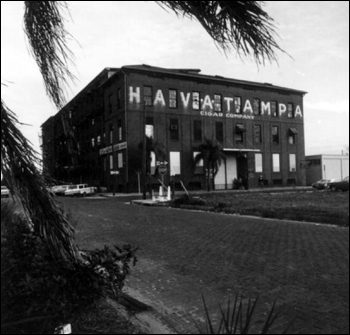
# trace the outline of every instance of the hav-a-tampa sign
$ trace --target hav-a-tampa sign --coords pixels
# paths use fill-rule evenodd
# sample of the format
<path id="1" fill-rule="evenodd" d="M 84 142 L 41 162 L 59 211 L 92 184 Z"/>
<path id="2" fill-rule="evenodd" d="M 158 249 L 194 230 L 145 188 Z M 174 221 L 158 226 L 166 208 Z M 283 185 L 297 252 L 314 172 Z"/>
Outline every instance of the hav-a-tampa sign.
<path id="1" fill-rule="evenodd" d="M 179 108 L 183 108 L 185 111 L 192 110 L 202 116 L 211 117 L 233 118 L 248 119 L 253 120 L 257 115 L 262 116 L 271 116 L 276 113 L 281 117 L 290 113 L 296 118 L 303 118 L 303 114 L 301 106 L 296 104 L 292 104 L 288 105 L 274 101 L 267 101 L 259 100 L 258 107 L 258 113 L 256 113 L 256 99 L 245 99 L 244 101 L 239 97 L 230 97 L 218 95 L 214 96 L 208 95 L 202 95 L 199 102 L 195 92 L 179 92 Z M 153 97 L 149 97 L 152 102 L 152 106 L 164 108 L 168 106 L 163 90 L 158 89 Z M 141 88 L 130 86 L 129 89 L 129 103 L 141 105 Z"/>

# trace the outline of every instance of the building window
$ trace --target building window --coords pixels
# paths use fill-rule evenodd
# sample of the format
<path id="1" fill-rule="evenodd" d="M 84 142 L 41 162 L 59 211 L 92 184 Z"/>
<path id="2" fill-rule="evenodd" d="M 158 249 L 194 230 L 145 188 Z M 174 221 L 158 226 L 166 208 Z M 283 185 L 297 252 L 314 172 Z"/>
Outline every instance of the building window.
<path id="1" fill-rule="evenodd" d="M 261 125 L 254 125 L 254 142 L 257 144 L 261 144 L 262 142 L 262 129 Z"/>
<path id="2" fill-rule="evenodd" d="M 223 123 L 221 122 L 216 122 L 216 139 L 219 143 L 223 143 L 224 141 L 224 130 Z"/>
<path id="3" fill-rule="evenodd" d="M 289 118 L 294 118 L 294 104 L 290 103 L 288 103 L 287 110 L 288 119 Z"/>
<path id="4" fill-rule="evenodd" d="M 177 119 L 170 119 L 170 139 L 173 140 L 179 140 L 179 120 Z"/>
<path id="5" fill-rule="evenodd" d="M 234 100 L 235 106 L 235 110 L 236 114 L 242 114 L 242 98 L 240 97 L 235 97 Z"/>
<path id="6" fill-rule="evenodd" d="M 289 171 L 292 172 L 296 172 L 296 154 L 290 154 L 289 157 Z"/>
<path id="7" fill-rule="evenodd" d="M 245 128 L 243 124 L 236 124 L 235 130 L 235 134 L 234 137 L 236 143 L 242 144 L 244 141 L 244 134 L 247 130 Z"/>
<path id="8" fill-rule="evenodd" d="M 68 115 L 69 119 L 72 119 L 72 114 L 73 114 L 71 110 L 68 112 Z"/>
<path id="9" fill-rule="evenodd" d="M 296 136 L 298 133 L 297 129 L 295 128 L 289 128 L 288 135 L 288 140 L 289 144 L 296 144 Z"/>
<path id="10" fill-rule="evenodd" d="M 261 103 L 260 99 L 254 99 L 253 104 L 253 111 L 254 115 L 261 115 Z"/>
<path id="11" fill-rule="evenodd" d="M 121 89 L 118 89 L 117 92 L 117 109 L 121 109 Z"/>
<path id="12" fill-rule="evenodd" d="M 113 162 L 114 164 L 113 159 L 113 155 L 111 155 L 109 156 L 110 166 L 110 170 L 113 170 L 114 166 Z"/>
<path id="13" fill-rule="evenodd" d="M 91 145 L 94 149 L 95 145 L 95 138 L 92 138 L 91 141 Z"/>
<path id="14" fill-rule="evenodd" d="M 273 117 L 278 117 L 279 115 L 277 107 L 277 103 L 276 101 L 272 101 L 271 104 L 271 112 Z"/>
<path id="15" fill-rule="evenodd" d="M 280 172 L 280 154 L 273 154 L 273 172 L 278 173 Z"/>
<path id="16" fill-rule="evenodd" d="M 97 145 L 101 145 L 101 137 L 99 134 L 97 137 Z"/>
<path id="17" fill-rule="evenodd" d="M 202 140 L 202 121 L 198 120 L 194 120 L 194 141 L 201 142 Z"/>
<path id="18" fill-rule="evenodd" d="M 118 153 L 118 168 L 123 168 L 123 153 Z"/>
<path id="19" fill-rule="evenodd" d="M 214 97 L 214 108 L 215 112 L 221 112 L 222 110 L 222 96 L 217 94 L 215 94 Z"/>
<path id="20" fill-rule="evenodd" d="M 93 125 L 95 125 L 95 119 L 93 117 L 91 123 Z"/>
<path id="21" fill-rule="evenodd" d="M 199 110 L 200 108 L 200 93 L 198 92 L 193 92 L 192 95 L 192 102 L 193 110 Z"/>
<path id="22" fill-rule="evenodd" d="M 113 133 L 114 129 L 113 124 L 110 124 L 109 130 L 109 134 L 110 144 L 113 144 Z"/>
<path id="23" fill-rule="evenodd" d="M 118 140 L 121 141 L 123 140 L 123 131 L 122 124 L 122 120 L 118 120 Z"/>
<path id="24" fill-rule="evenodd" d="M 177 90 L 171 89 L 169 91 L 169 107 L 171 108 L 175 108 L 179 107 L 177 105 Z"/>
<path id="25" fill-rule="evenodd" d="M 273 144 L 279 144 L 279 128 L 277 126 L 273 126 L 272 129 L 272 140 Z"/>
<path id="26" fill-rule="evenodd" d="M 152 87 L 148 86 L 144 86 L 144 102 L 145 106 L 153 106 L 153 96 Z"/>
<path id="27" fill-rule="evenodd" d="M 293 134 L 289 134 L 289 144 L 295 144 L 296 142 L 296 136 Z"/>
<path id="28" fill-rule="evenodd" d="M 196 165 L 194 174 L 204 174 L 204 162 L 202 158 Z M 201 154 L 199 153 L 201 152 L 194 152 L 193 155 L 193 161 L 195 162 L 197 155 Z"/>
<path id="29" fill-rule="evenodd" d="M 146 119 L 145 132 L 147 137 L 150 138 L 154 138 L 154 119 L 151 117 L 147 117 Z"/>
<path id="30" fill-rule="evenodd" d="M 262 154 L 258 153 L 256 153 L 255 156 L 255 172 L 258 173 L 262 173 L 263 171 L 263 158 Z"/>
<path id="31" fill-rule="evenodd" d="M 170 175 L 173 176 L 177 175 L 181 175 L 181 165 L 180 152 L 170 152 Z"/>
<path id="32" fill-rule="evenodd" d="M 108 113 L 111 114 L 112 114 L 113 110 L 112 101 L 112 95 L 111 93 L 108 97 Z"/>

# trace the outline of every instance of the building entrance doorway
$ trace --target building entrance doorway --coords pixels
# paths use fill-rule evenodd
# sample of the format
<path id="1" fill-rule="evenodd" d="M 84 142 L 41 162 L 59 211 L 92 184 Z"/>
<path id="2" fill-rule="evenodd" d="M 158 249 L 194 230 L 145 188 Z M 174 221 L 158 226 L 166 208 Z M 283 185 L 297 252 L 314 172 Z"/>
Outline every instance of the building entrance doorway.
<path id="1" fill-rule="evenodd" d="M 238 179 L 242 179 L 242 181 L 244 188 L 248 188 L 248 164 L 247 155 L 245 154 L 239 154 L 237 157 L 237 173 Z"/>

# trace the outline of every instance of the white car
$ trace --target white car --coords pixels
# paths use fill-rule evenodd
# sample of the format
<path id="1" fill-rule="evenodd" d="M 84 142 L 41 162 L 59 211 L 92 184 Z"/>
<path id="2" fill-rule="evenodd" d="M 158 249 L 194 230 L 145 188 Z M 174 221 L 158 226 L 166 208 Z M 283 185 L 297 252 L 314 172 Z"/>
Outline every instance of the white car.
<path id="1" fill-rule="evenodd" d="M 94 187 L 90 187 L 86 184 L 78 184 L 76 185 L 69 185 L 68 189 L 69 190 L 65 191 L 65 196 L 75 196 L 79 195 L 83 196 L 92 195 L 96 193 L 96 188 Z"/>
<path id="2" fill-rule="evenodd" d="M 65 195 L 65 192 L 70 188 L 68 187 L 73 185 L 56 185 L 58 186 L 54 186 L 50 188 L 50 192 L 58 196 Z"/>
<path id="3" fill-rule="evenodd" d="M 1 186 L 1 197 L 9 197 L 10 193 L 8 188 L 5 186 Z"/>

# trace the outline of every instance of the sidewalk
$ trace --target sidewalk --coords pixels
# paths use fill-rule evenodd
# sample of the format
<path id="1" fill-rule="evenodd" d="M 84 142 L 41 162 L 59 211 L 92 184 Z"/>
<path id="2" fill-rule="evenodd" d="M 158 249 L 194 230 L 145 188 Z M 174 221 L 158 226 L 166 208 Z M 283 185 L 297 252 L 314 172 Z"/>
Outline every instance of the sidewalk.
<path id="1" fill-rule="evenodd" d="M 304 186 L 306 187 L 301 186 L 301 187 L 268 187 L 261 189 L 262 188 L 257 188 L 245 190 L 214 190 L 209 192 L 204 190 L 194 191 L 189 191 L 190 196 L 195 196 L 206 195 L 211 193 L 215 194 L 226 193 L 236 193 L 234 194 L 241 193 L 263 193 L 286 192 L 302 192 L 313 191 L 312 186 Z M 106 193 L 98 193 L 98 195 L 102 197 L 123 198 L 129 198 L 142 199 L 144 194 L 140 193 L 117 193 L 113 194 L 113 193 L 108 192 Z M 175 194 L 176 197 L 181 196 L 186 194 L 186 191 L 176 191 Z M 150 199 L 150 196 L 147 192 L 146 199 Z"/>

